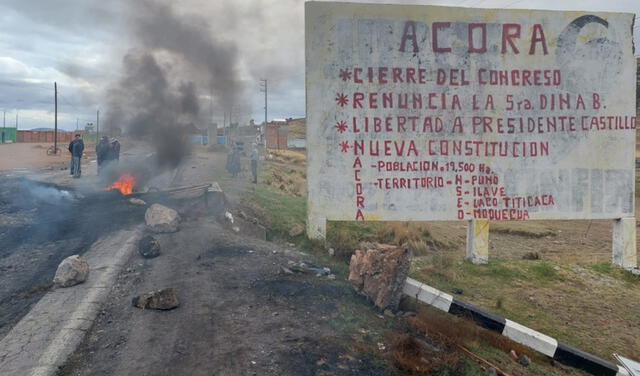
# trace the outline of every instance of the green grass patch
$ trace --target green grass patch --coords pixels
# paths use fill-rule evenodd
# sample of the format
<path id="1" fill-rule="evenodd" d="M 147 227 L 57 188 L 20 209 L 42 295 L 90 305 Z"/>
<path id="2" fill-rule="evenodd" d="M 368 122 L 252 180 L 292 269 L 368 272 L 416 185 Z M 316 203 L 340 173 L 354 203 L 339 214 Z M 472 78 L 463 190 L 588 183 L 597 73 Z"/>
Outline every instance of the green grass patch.
<path id="1" fill-rule="evenodd" d="M 553 265 L 546 262 L 536 262 L 530 266 L 530 270 L 532 273 L 532 275 L 537 281 L 544 282 L 562 280 L 562 278 L 556 270 Z"/>
<path id="2" fill-rule="evenodd" d="M 585 266 L 596 272 L 601 274 L 606 275 L 633 285 L 640 285 L 640 275 L 635 275 L 632 273 L 623 269 L 615 267 L 610 263 L 600 263 L 596 264 L 590 264 Z"/>
<path id="3" fill-rule="evenodd" d="M 490 259 L 489 263 L 484 265 L 475 265 L 467 261 L 461 264 L 461 270 L 464 275 L 474 275 L 493 279 L 497 282 L 509 282 L 520 277 L 523 277 L 521 270 L 501 260 L 495 259 Z"/>

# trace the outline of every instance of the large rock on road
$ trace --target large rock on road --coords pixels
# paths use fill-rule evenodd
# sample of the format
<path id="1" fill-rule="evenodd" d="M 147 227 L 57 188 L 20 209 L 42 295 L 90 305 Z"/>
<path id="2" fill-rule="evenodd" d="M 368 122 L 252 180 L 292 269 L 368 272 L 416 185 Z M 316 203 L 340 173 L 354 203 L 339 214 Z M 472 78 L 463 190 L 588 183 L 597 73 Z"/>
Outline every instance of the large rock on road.
<path id="1" fill-rule="evenodd" d="M 132 298 L 132 305 L 138 308 L 145 309 L 170 310 L 179 306 L 179 301 L 174 288 L 168 288 L 151 292 Z"/>
<path id="2" fill-rule="evenodd" d="M 150 231 L 157 233 L 166 233 L 177 232 L 179 228 L 180 217 L 176 210 L 157 204 L 153 204 L 145 211 L 145 219 L 147 227 Z"/>
<path id="3" fill-rule="evenodd" d="M 356 250 L 350 261 L 350 269 L 349 280 L 358 292 L 370 298 L 376 306 L 382 309 L 396 310 L 400 300 L 404 284 L 409 270 L 411 259 L 411 251 L 397 246 L 378 244 L 363 244 L 363 250 Z"/>
<path id="4" fill-rule="evenodd" d="M 89 272 L 89 264 L 84 260 L 79 257 L 79 255 L 72 255 L 63 260 L 58 267 L 53 281 L 56 286 L 63 287 L 70 287 L 84 282 L 88 278 Z"/>

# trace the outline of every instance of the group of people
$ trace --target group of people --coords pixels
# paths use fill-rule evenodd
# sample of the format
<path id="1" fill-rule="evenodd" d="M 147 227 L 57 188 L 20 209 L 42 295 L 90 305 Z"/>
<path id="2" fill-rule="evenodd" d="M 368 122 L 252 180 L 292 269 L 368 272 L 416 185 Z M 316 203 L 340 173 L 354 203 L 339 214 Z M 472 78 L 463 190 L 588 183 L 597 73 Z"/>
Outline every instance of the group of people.
<path id="1" fill-rule="evenodd" d="M 98 171 L 99 176 L 101 172 L 108 164 L 115 161 L 119 161 L 120 145 L 119 141 L 115 137 L 110 140 L 104 135 L 96 146 L 97 165 Z"/>
<path id="2" fill-rule="evenodd" d="M 104 135 L 96 146 L 96 150 L 98 170 L 98 175 L 110 162 L 119 160 L 120 148 L 120 142 L 115 138 L 109 139 Z M 74 138 L 70 143 L 68 149 L 71 154 L 70 173 L 74 178 L 80 178 L 81 174 L 81 161 L 84 150 L 84 143 L 80 134 L 76 134 Z"/>
<path id="3" fill-rule="evenodd" d="M 240 158 L 243 151 L 243 144 L 235 143 L 227 157 L 226 168 L 229 173 L 234 177 L 237 177 L 240 172 L 242 171 L 241 160 Z M 252 182 L 257 185 L 257 168 L 259 156 L 258 148 L 256 143 L 252 143 L 252 151 L 250 157 L 251 162 Z"/>

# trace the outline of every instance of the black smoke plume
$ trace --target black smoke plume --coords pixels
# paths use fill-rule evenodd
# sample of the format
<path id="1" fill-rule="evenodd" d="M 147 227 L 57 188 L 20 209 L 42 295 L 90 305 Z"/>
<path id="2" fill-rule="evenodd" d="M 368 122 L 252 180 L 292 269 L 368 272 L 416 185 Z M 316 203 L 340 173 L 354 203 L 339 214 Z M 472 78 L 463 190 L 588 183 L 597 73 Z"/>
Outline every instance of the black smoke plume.
<path id="1" fill-rule="evenodd" d="M 208 111 L 201 111 L 201 100 L 213 102 L 216 108 L 226 108 L 237 103 L 243 89 L 237 71 L 238 51 L 233 43 L 216 40 L 206 19 L 200 16 L 179 14 L 169 5 L 155 0 L 129 1 L 131 17 L 128 30 L 134 46 L 123 58 L 121 79 L 108 92 L 107 125 L 124 130 L 125 134 L 152 142 L 156 148 L 157 159 L 160 164 L 175 167 L 188 151 L 188 133 L 196 128 L 205 130 L 211 121 Z"/>

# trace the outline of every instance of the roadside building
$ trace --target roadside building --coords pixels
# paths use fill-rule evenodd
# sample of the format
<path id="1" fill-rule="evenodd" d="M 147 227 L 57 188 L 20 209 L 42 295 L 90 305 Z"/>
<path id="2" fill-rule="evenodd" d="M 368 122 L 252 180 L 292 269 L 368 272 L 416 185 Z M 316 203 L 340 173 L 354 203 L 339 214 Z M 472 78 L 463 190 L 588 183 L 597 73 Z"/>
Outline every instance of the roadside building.
<path id="1" fill-rule="evenodd" d="M 265 133 L 266 141 L 266 145 L 267 149 L 273 149 L 280 150 L 287 149 L 287 144 L 288 132 L 287 121 L 284 119 L 275 119 L 267 124 Z"/>
<path id="2" fill-rule="evenodd" d="M 17 130 L 16 142 L 25 143 L 53 143 L 55 134 L 54 130 Z M 82 130 L 74 131 L 69 132 L 58 130 L 57 135 L 57 142 L 60 143 L 71 142 L 73 139 L 76 133 L 83 134 L 86 132 Z"/>
<path id="3" fill-rule="evenodd" d="M 16 128 L 14 127 L 1 127 L 0 130 L 0 143 L 13 143 L 17 142 L 16 132 Z"/>

